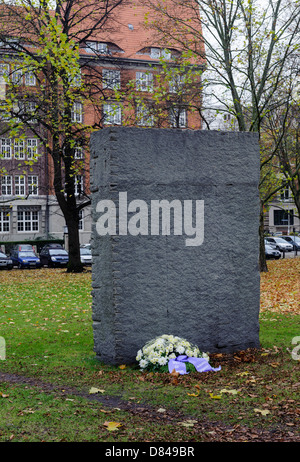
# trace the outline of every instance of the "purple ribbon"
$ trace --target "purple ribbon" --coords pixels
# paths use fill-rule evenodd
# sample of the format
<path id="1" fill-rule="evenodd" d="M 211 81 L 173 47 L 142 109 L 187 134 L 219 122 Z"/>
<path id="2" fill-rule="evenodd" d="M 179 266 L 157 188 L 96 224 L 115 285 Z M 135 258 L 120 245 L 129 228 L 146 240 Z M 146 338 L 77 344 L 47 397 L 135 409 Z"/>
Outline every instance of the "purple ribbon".
<path id="1" fill-rule="evenodd" d="M 185 355 L 180 355 L 174 359 L 170 359 L 168 363 L 168 366 L 170 374 L 175 368 L 175 371 L 181 374 L 187 374 L 186 367 L 185 363 L 188 362 L 194 365 L 195 369 L 199 372 L 214 371 L 218 371 L 221 369 L 221 365 L 217 368 L 212 368 L 209 364 L 207 360 L 203 358 L 189 357 Z"/>

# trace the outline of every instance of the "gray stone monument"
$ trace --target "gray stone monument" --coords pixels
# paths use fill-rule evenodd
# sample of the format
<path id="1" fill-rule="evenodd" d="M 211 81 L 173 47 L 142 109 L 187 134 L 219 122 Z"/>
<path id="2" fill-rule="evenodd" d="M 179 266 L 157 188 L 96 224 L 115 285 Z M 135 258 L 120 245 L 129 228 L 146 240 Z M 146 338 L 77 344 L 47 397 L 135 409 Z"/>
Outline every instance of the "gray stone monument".
<path id="1" fill-rule="evenodd" d="M 258 192 L 259 170 L 259 150 L 257 134 L 213 131 L 191 131 L 113 127 L 104 129 L 91 136 L 91 185 L 93 224 L 92 237 L 93 261 L 92 276 L 94 349 L 98 358 L 106 364 L 134 363 L 137 351 L 148 341 L 161 334 L 170 334 L 182 337 L 206 352 L 231 352 L 259 346 L 259 322 L 260 284 L 258 263 L 259 255 L 259 197 Z"/>

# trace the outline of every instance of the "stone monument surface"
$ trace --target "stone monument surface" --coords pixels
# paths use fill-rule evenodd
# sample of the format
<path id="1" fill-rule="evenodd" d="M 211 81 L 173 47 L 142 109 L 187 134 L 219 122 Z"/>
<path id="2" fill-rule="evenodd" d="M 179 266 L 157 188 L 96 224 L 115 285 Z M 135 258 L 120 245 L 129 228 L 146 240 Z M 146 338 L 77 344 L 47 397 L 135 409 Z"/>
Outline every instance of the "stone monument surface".
<path id="1" fill-rule="evenodd" d="M 259 171 L 259 148 L 257 135 L 253 133 L 112 127 L 95 132 L 91 138 L 91 159 L 90 164 L 93 226 L 92 233 L 92 249 L 93 255 L 92 280 L 94 349 L 98 358 L 108 364 L 135 363 L 136 352 L 148 341 L 161 334 L 170 334 L 182 337 L 206 352 L 231 352 L 259 346 L 259 317 L 260 283 L 258 262 L 259 258 L 259 197 L 258 193 Z"/>

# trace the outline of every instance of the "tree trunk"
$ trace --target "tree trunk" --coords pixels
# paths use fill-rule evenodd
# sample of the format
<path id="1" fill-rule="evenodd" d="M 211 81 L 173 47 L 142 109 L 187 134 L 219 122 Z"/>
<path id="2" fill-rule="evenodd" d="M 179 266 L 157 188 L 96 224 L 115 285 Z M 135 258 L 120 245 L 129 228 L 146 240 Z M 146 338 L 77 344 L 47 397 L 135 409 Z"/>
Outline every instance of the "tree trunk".
<path id="1" fill-rule="evenodd" d="M 66 217 L 65 215 L 66 223 L 68 229 L 69 257 L 69 261 L 67 271 L 70 272 L 78 273 L 83 271 L 83 265 L 80 258 L 80 251 L 79 232 L 78 219 L 76 220 L 78 214 L 76 210 L 70 210 L 70 214 L 69 212 Z"/>
<path id="2" fill-rule="evenodd" d="M 259 243 L 260 241 L 259 250 L 259 264 L 260 272 L 268 272 L 267 262 L 266 259 L 265 252 L 264 231 L 264 218 L 263 205 L 261 202 L 260 207 L 260 214 L 259 235 Z"/>

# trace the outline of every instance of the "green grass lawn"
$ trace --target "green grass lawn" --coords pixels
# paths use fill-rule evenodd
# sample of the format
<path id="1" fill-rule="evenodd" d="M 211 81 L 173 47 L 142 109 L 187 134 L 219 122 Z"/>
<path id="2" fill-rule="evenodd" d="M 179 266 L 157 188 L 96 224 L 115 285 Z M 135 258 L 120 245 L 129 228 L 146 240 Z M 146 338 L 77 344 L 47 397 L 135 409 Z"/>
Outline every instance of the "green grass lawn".
<path id="1" fill-rule="evenodd" d="M 91 273 L 71 274 L 59 269 L 1 271 L 0 276 L 0 337 L 5 339 L 7 359 L 0 361 L 0 374 L 6 374 L 0 383 L 0 441 L 100 441 L 107 442 L 176 441 L 243 441 L 270 437 L 262 434 L 292 440 L 298 438 L 297 394 L 299 383 L 299 362 L 291 357 L 293 338 L 299 336 L 299 296 L 300 259 L 287 260 L 269 263 L 269 272 L 262 276 L 262 311 L 260 317 L 260 330 L 261 350 L 242 352 L 233 355 L 211 355 L 211 365 L 222 366 L 221 371 L 214 373 L 192 373 L 186 376 L 174 377 L 169 374 L 153 374 L 142 372 L 135 366 L 122 368 L 103 365 L 94 356 L 91 314 Z M 117 427 L 110 429 L 108 422 L 117 422 Z M 101 390 L 96 394 L 90 394 L 91 387 Z M 122 407 L 117 399 L 121 398 L 127 405 Z M 287 282 L 280 286 L 284 274 Z M 14 374 L 10 380 L 7 374 Z"/>

